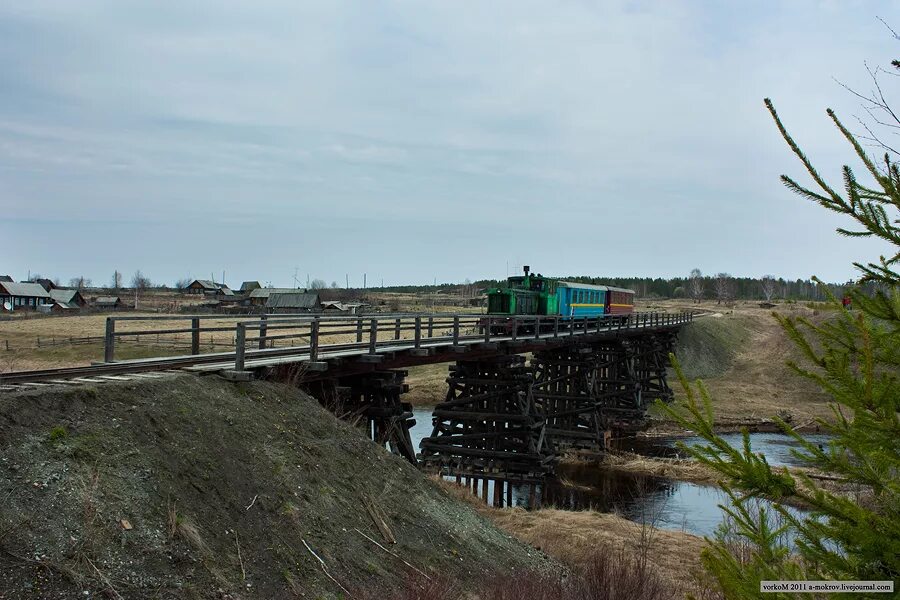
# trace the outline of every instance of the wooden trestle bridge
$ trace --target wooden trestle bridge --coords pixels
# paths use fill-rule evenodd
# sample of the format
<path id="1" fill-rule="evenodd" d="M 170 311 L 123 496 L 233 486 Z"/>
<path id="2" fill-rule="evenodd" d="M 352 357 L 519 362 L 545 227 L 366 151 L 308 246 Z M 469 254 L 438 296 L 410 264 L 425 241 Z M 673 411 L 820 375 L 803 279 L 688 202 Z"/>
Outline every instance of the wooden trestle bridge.
<path id="1" fill-rule="evenodd" d="M 612 433 L 642 428 L 648 406 L 658 399 L 669 402 L 672 397 L 665 372 L 678 330 L 694 319 L 691 312 L 650 313 L 570 319 L 552 316 L 495 316 L 476 314 L 381 314 L 360 316 L 274 315 L 232 317 L 208 316 L 108 317 L 105 338 L 105 361 L 88 367 L 0 375 L 0 386 L 72 378 L 82 381 L 140 371 L 180 369 L 200 373 L 217 373 L 233 380 L 266 378 L 290 381 L 305 388 L 336 414 L 364 428 L 372 439 L 426 470 L 466 483 L 496 506 L 511 502 L 513 484 L 533 487 L 552 474 L 560 453 L 572 450 L 602 453 Z M 421 441 L 419 454 L 413 446 L 409 429 L 415 424 L 411 404 L 402 401 L 407 367 L 450 362 L 446 400 L 434 408 L 432 434 Z M 191 355 L 135 360 L 115 361 L 117 339 L 162 335 L 184 336 L 190 339 Z M 232 338 L 233 352 L 201 352 L 201 334 L 215 332 Z M 177 323 L 160 328 L 148 327 L 148 321 Z"/>

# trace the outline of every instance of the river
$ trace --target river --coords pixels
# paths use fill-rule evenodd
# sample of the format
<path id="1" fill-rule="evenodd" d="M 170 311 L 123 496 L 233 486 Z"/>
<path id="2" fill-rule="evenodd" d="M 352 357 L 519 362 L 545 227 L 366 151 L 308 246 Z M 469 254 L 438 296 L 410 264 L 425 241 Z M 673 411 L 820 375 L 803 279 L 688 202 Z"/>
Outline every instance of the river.
<path id="1" fill-rule="evenodd" d="M 615 512 L 632 521 L 648 523 L 662 529 L 679 530 L 698 535 L 711 536 L 725 516 L 718 505 L 730 503 L 727 495 L 718 487 L 605 469 L 587 464 L 578 466 L 560 465 L 558 476 L 569 485 L 555 483 L 543 486 L 539 493 L 540 505 L 576 510 L 589 508 L 603 512 Z M 764 454 L 771 465 L 778 466 L 799 464 L 790 451 L 798 447 L 793 439 L 785 435 L 770 433 L 754 433 L 750 435 L 753 450 Z M 628 449 L 650 456 L 678 456 L 677 440 L 689 445 L 702 444 L 702 439 L 695 437 L 677 439 L 666 438 L 641 440 Z M 418 448 L 419 441 L 432 432 L 431 409 L 415 409 L 416 424 L 411 430 L 414 446 Z M 527 503 L 528 489 L 514 489 L 513 503 L 523 506 Z M 741 434 L 725 434 L 724 438 L 734 445 L 742 444 Z M 827 435 L 807 435 L 807 439 L 817 444 L 827 442 Z"/>

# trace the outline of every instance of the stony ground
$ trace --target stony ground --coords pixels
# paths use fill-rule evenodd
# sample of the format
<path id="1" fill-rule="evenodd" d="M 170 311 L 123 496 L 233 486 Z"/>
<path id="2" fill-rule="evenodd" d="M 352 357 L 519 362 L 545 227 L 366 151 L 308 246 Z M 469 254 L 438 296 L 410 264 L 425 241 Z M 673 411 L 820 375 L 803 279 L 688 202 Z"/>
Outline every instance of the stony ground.
<path id="1" fill-rule="evenodd" d="M 415 570 L 446 575 L 471 584 L 499 573 L 558 568 L 546 556 L 500 531 L 469 506 L 455 500 L 409 464 L 383 450 L 298 391 L 272 383 L 232 384 L 219 379 L 180 375 L 141 384 L 114 383 L 72 388 L 54 388 L 0 395 L 0 598 L 327 598 L 362 589 L 387 591 Z"/>

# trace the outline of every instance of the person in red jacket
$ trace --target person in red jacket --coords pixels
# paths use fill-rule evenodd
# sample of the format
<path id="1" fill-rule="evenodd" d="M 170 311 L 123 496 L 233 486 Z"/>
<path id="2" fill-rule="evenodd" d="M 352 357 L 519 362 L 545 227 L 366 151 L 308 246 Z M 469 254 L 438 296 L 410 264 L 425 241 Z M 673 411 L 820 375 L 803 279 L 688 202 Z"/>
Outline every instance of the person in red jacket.
<path id="1" fill-rule="evenodd" d="M 845 294 L 842 299 L 842 304 L 844 308 L 848 310 L 852 310 L 852 300 L 850 296 L 846 294 Z"/>

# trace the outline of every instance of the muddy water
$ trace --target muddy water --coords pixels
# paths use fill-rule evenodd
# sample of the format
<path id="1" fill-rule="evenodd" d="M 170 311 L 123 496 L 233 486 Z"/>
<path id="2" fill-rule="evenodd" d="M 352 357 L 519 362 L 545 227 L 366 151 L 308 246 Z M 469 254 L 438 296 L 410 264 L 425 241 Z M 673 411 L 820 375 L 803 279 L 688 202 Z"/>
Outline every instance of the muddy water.
<path id="1" fill-rule="evenodd" d="M 589 508 L 603 512 L 615 512 L 632 521 L 651 524 L 662 529 L 680 530 L 698 535 L 711 536 L 724 517 L 719 504 L 728 504 L 728 497 L 717 487 L 636 474 L 610 471 L 589 465 L 563 465 L 558 469 L 559 481 L 542 486 L 538 494 L 538 501 L 543 506 L 577 510 Z M 798 462 L 791 454 L 791 449 L 797 448 L 796 443 L 787 436 L 769 433 L 755 433 L 750 436 L 754 451 L 763 453 L 771 465 L 794 465 Z M 704 443 L 700 438 L 671 439 L 637 440 L 619 445 L 624 449 L 653 457 L 674 457 L 681 452 L 676 446 L 677 440 L 689 445 Z M 431 411 L 426 409 L 415 410 L 416 424 L 411 432 L 416 449 L 422 438 L 432 434 Z M 513 500 L 516 505 L 526 506 L 528 501 L 528 489 L 513 489 Z M 728 434 L 723 437 L 734 445 L 743 443 L 740 434 Z M 814 435 L 806 437 L 815 443 L 826 443 L 827 436 Z"/>

